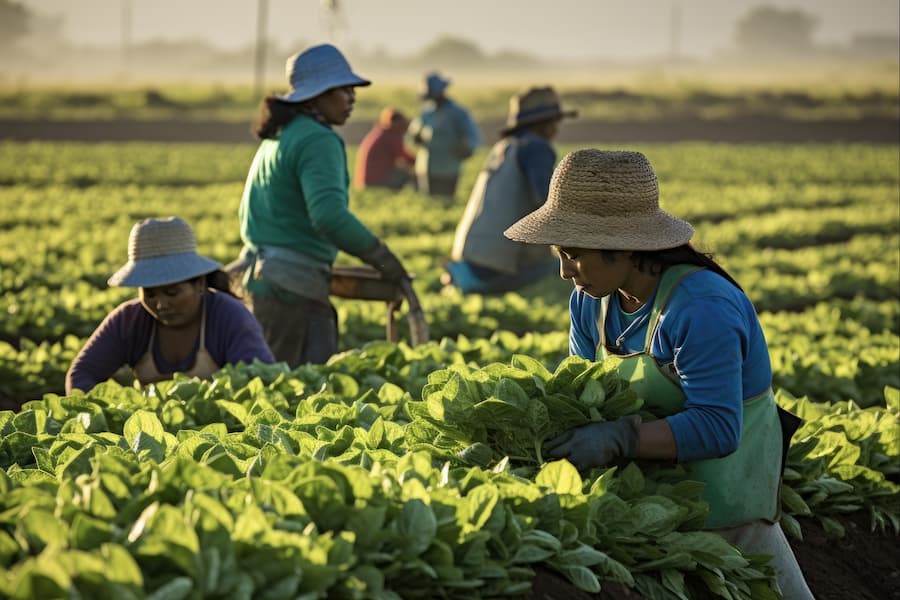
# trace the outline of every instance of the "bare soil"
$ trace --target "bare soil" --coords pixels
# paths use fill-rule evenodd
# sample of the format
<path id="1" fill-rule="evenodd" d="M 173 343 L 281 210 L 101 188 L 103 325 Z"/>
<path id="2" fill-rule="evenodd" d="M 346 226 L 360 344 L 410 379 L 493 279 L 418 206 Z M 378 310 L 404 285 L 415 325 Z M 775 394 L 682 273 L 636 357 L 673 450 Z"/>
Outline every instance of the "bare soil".
<path id="1" fill-rule="evenodd" d="M 563 144 L 592 143 L 624 143 L 698 141 L 737 143 L 811 143 L 856 142 L 895 144 L 900 142 L 900 119 L 865 117 L 859 119 L 791 120 L 776 117 L 748 115 L 731 119 L 711 120 L 694 118 L 634 121 L 616 121 L 592 119 L 575 119 L 567 122 L 561 127 L 557 142 Z M 120 141 L 256 143 L 250 131 L 251 123 L 204 120 L 144 120 L 132 119 L 110 120 L 30 120 L 0 119 L 0 139 L 26 141 L 35 140 L 82 141 L 92 142 Z M 352 121 L 339 129 L 347 144 L 357 144 L 372 126 L 370 121 Z M 485 121 L 479 124 L 489 142 L 494 139 L 504 123 L 500 121 Z"/>
<path id="2" fill-rule="evenodd" d="M 2 394 L 0 394 L 0 411 L 7 410 L 18 412 L 21 408 L 22 402 L 5 396 Z"/>
<path id="3" fill-rule="evenodd" d="M 790 541 L 812 592 L 817 600 L 900 600 L 900 536 L 886 532 L 870 532 L 867 515 L 860 512 L 837 519 L 845 526 L 846 534 L 842 539 L 829 538 L 815 520 L 801 519 L 804 541 Z M 534 581 L 532 593 L 525 600 L 645 600 L 644 596 L 635 591 L 616 583 L 604 582 L 600 594 L 589 594 L 578 589 L 554 572 L 547 570 L 539 570 Z"/>

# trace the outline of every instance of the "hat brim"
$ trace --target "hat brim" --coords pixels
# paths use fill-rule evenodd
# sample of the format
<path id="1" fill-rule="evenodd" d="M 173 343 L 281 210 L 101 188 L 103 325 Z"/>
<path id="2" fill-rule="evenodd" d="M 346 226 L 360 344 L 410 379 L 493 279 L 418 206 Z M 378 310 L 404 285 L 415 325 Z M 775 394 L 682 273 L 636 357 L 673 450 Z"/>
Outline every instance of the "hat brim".
<path id="1" fill-rule="evenodd" d="M 111 286 L 128 287 L 154 287 L 176 283 L 192 279 L 212 272 L 222 268 L 221 264 L 215 261 L 194 253 L 189 252 L 177 254 L 130 260 L 108 279 L 107 283 Z"/>
<path id="2" fill-rule="evenodd" d="M 429 89 L 422 93 L 420 97 L 423 100 L 434 99 L 438 97 L 444 93 L 450 84 L 450 80 L 445 80 L 442 84 L 438 86 L 433 89 Z"/>
<path id="3" fill-rule="evenodd" d="M 353 73 L 352 73 L 345 78 L 324 83 L 296 88 L 285 94 L 275 96 L 282 102 L 295 103 L 303 102 L 316 97 L 332 89 L 349 86 L 356 87 L 363 87 L 371 85 L 371 81 L 365 79 Z"/>
<path id="4" fill-rule="evenodd" d="M 521 219 L 504 231 L 505 237 L 520 242 L 576 248 L 616 250 L 659 250 L 677 247 L 687 243 L 691 240 L 694 230 L 690 224 L 661 210 L 645 215 L 622 217 L 600 217 L 595 214 L 562 213 L 546 204 L 537 210 Z"/>
<path id="5" fill-rule="evenodd" d="M 546 113 L 539 113 L 520 120 L 514 123 L 508 123 L 504 128 L 500 130 L 501 135 L 508 135 L 525 127 L 546 121 L 567 118 L 575 118 L 578 114 L 576 110 L 567 110 L 563 111 L 553 110 Z"/>

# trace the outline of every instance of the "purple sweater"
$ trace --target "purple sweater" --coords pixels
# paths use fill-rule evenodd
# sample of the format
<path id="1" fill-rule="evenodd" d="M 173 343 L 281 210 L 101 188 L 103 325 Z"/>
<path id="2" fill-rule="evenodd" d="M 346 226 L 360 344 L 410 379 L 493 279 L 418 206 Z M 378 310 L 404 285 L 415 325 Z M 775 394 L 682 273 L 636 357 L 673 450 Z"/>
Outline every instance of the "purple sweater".
<path id="1" fill-rule="evenodd" d="M 138 298 L 123 303 L 107 315 L 75 358 L 66 375 L 66 393 L 70 395 L 73 389 L 88 391 L 99 383 L 108 380 L 123 365 L 134 366 L 147 349 L 155 320 L 142 306 Z M 249 363 L 255 358 L 267 363 L 274 363 L 274 358 L 264 339 L 260 326 L 250 311 L 236 298 L 227 294 L 208 291 L 205 298 L 206 310 L 205 346 L 213 360 L 221 366 L 242 361 Z M 199 338 L 190 355 L 179 363 L 168 364 L 154 347 L 154 360 L 160 373 L 185 372 L 193 366 L 199 345 Z"/>

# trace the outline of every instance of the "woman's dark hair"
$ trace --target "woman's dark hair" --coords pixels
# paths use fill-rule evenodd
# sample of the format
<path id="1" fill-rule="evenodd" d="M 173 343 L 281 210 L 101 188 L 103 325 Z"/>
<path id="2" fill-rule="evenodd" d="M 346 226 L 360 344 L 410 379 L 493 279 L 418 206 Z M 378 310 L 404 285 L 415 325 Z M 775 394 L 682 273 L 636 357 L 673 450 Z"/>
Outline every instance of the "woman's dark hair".
<path id="1" fill-rule="evenodd" d="M 260 140 L 277 138 L 282 129 L 286 126 L 298 115 L 305 115 L 330 128 L 329 123 L 325 117 L 315 109 L 312 103 L 312 99 L 301 102 L 286 102 L 273 95 L 269 95 L 262 100 L 259 114 L 256 122 L 252 130 L 255 136 Z"/>
<path id="2" fill-rule="evenodd" d="M 268 95 L 261 101 L 259 113 L 255 124 L 252 130 L 254 134 L 259 140 L 275 138 L 286 125 L 302 112 L 302 104 L 285 102 L 273 95 Z"/>
<path id="3" fill-rule="evenodd" d="M 656 274 L 660 273 L 669 267 L 678 264 L 689 264 L 704 267 L 718 274 L 739 289 L 744 291 L 734 278 L 729 274 L 716 262 L 711 254 L 699 252 L 689 243 L 674 248 L 649 251 L 633 251 L 632 258 L 635 265 L 639 270 Z M 603 250 L 604 255 L 610 256 L 619 251 L 611 251 Z"/>
<path id="4" fill-rule="evenodd" d="M 193 281 L 204 279 L 207 287 L 223 292 L 235 297 L 238 297 L 236 293 L 232 290 L 229 275 L 220 269 L 202 276 L 200 276 L 192 280 Z"/>

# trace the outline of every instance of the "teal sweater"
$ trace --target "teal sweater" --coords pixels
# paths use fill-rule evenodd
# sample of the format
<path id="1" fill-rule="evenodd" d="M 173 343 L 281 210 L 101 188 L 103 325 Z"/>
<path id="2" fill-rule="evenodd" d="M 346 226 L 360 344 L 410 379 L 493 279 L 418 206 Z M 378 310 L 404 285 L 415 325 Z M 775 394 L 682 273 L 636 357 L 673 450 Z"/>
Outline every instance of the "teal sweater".
<path id="1" fill-rule="evenodd" d="M 346 153 L 343 141 L 332 129 L 302 115 L 298 115 L 282 131 L 277 139 L 264 139 L 258 148 L 246 181 L 239 211 L 241 236 L 245 243 L 255 246 L 278 246 L 291 249 L 327 263 L 333 262 L 339 249 L 358 257 L 376 244 L 375 235 L 350 212 Z"/>

